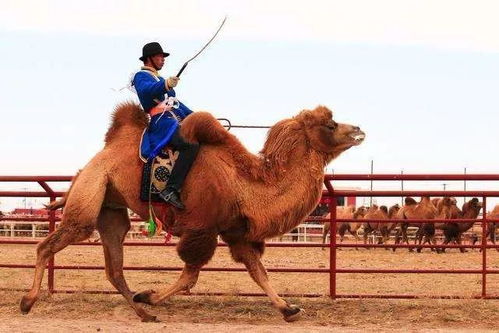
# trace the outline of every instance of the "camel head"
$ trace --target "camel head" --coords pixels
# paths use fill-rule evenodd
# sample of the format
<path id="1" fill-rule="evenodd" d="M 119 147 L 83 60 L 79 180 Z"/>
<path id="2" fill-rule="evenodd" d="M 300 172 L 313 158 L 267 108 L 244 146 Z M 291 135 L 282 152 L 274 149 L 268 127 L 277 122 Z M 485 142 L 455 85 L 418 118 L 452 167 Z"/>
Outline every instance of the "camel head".
<path id="1" fill-rule="evenodd" d="M 397 213 L 400 209 L 400 206 L 398 204 L 394 204 L 396 205 L 391 206 L 388 212 L 388 216 L 390 219 L 395 218 L 395 217 Z"/>
<path id="2" fill-rule="evenodd" d="M 360 219 L 364 217 L 367 213 L 367 208 L 363 206 L 360 206 L 360 207 L 356 209 L 354 214 L 353 217 L 355 219 Z"/>
<path id="3" fill-rule="evenodd" d="M 292 118 L 282 120 L 274 125 L 268 132 L 267 139 L 261 152 L 261 154 L 267 162 L 270 165 L 276 170 L 284 170 L 291 160 L 295 163 L 302 163 L 305 154 L 312 153 L 320 157 L 324 166 L 339 155 L 344 151 L 363 142 L 365 135 L 359 128 L 351 125 L 337 123 L 333 120 L 331 111 L 322 105 L 312 110 L 303 110 L 296 116 Z"/>
<path id="4" fill-rule="evenodd" d="M 306 110 L 297 115 L 294 119 L 299 122 L 304 130 L 310 148 L 330 155 L 334 158 L 344 151 L 354 146 L 360 145 L 363 141 L 365 137 L 365 133 L 360 130 L 360 128 L 352 125 L 338 123 L 334 121 L 332 111 L 323 106 L 319 106 L 313 110 Z"/>
<path id="5" fill-rule="evenodd" d="M 473 216 L 474 215 L 478 216 L 478 214 L 482 208 L 483 206 L 482 202 L 479 201 L 478 198 L 472 198 L 472 199 L 465 203 L 464 203 L 462 208 L 463 214 L 468 214 L 468 212 L 474 212 Z"/>

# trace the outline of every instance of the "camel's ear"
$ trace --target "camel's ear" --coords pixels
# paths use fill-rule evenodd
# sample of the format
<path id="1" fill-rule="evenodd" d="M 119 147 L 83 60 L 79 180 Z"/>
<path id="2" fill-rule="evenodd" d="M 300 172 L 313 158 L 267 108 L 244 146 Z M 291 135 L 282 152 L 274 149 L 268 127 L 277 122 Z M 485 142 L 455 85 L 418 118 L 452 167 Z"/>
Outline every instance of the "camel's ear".
<path id="1" fill-rule="evenodd" d="M 333 117 L 333 113 L 330 109 L 325 106 L 319 105 L 313 110 L 316 112 L 326 119 L 327 120 L 331 120 Z"/>
<path id="2" fill-rule="evenodd" d="M 303 111 L 300 114 L 301 121 L 305 124 L 306 127 L 311 127 L 318 124 L 322 124 L 326 123 L 332 119 L 332 111 L 324 106 L 317 106 L 316 108 L 310 111 Z"/>

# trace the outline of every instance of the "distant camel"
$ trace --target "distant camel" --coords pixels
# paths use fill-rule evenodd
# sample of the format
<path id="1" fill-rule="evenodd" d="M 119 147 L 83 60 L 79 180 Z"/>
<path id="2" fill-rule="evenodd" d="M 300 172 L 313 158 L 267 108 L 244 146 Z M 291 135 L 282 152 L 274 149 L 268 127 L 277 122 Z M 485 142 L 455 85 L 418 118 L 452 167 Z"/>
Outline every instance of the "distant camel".
<path id="1" fill-rule="evenodd" d="M 337 219 L 351 219 L 360 220 L 366 214 L 367 210 L 366 208 L 362 206 L 356 209 L 354 205 L 344 206 L 337 207 Z M 345 233 L 348 231 L 355 239 L 357 244 L 359 240 L 357 232 L 362 225 L 361 221 L 357 222 L 343 222 L 338 225 L 337 231 L 340 236 L 340 243 L 342 243 L 344 239 Z M 325 245 L 327 236 L 330 232 L 331 226 L 329 222 L 324 222 L 323 239 L 322 237 L 323 250 Z M 329 214 L 325 217 L 329 218 Z"/>
<path id="2" fill-rule="evenodd" d="M 497 228 L 499 227 L 499 223 L 495 222 L 489 222 L 487 225 L 487 231 L 485 237 L 485 238 L 489 237 L 492 244 L 496 245 L 496 240 Z M 496 205 L 491 212 L 488 213 L 487 216 L 488 219 L 499 219 L 499 205 Z M 476 238 L 473 242 L 473 246 L 479 240 L 477 239 Z M 499 253 L 499 247 L 497 250 Z M 482 249 L 479 250 L 482 251 Z"/>
<path id="3" fill-rule="evenodd" d="M 436 229 L 441 229 L 445 228 L 447 223 L 426 222 L 422 224 L 418 231 L 416 235 L 416 240 L 419 245 L 423 245 L 427 243 L 436 245 Z M 433 218 L 440 219 L 445 219 L 458 218 L 458 208 L 455 206 L 456 202 L 455 198 L 445 197 L 438 200 L 436 206 L 434 204 L 434 200 L 431 201 L 431 205 L 435 206 L 436 210 L 436 214 Z M 436 251 L 438 253 L 442 252 L 440 248 L 431 248 L 432 251 Z M 416 252 L 421 252 L 423 247 L 418 247 Z"/>
<path id="4" fill-rule="evenodd" d="M 400 244 L 400 238 L 402 238 L 402 242 L 409 244 L 407 233 L 408 226 L 414 226 L 420 228 L 417 230 L 421 229 L 422 225 L 421 223 L 412 223 L 408 220 L 413 219 L 434 219 L 437 215 L 437 210 L 435 206 L 431 202 L 429 197 L 422 197 L 420 203 L 416 202 L 413 198 L 407 197 L 405 200 L 405 205 L 396 213 L 397 219 L 407 219 L 407 222 L 400 223 L 400 228 L 396 236 L 395 240 L 395 244 Z M 413 248 L 409 248 L 409 251 L 413 251 Z M 394 246 L 393 251 L 397 250 Z"/>
<path id="5" fill-rule="evenodd" d="M 475 222 L 465 222 L 463 223 L 445 223 L 438 227 L 443 230 L 445 238 L 443 244 L 446 245 L 452 241 L 456 244 L 462 245 L 462 234 L 472 228 Z M 453 217 L 451 218 L 464 219 L 476 219 L 478 216 L 482 208 L 482 204 L 477 198 L 473 198 L 467 202 L 463 204 L 462 211 L 459 211 L 457 217 Z M 460 252 L 464 253 L 466 249 L 460 248 Z M 445 248 L 443 248 L 441 252 L 445 252 Z"/>
<path id="6" fill-rule="evenodd" d="M 378 244 L 387 244 L 391 231 L 396 227 L 396 223 L 381 222 L 395 218 L 400 208 L 397 203 L 389 208 L 388 210 L 386 206 L 380 206 L 378 209 L 377 205 L 374 205 L 369 209 L 363 219 L 376 220 L 381 221 L 379 222 L 364 222 L 364 244 L 367 244 L 367 238 L 370 233 L 378 233 L 381 237 L 378 242 Z M 384 249 L 388 250 L 387 248 Z"/>

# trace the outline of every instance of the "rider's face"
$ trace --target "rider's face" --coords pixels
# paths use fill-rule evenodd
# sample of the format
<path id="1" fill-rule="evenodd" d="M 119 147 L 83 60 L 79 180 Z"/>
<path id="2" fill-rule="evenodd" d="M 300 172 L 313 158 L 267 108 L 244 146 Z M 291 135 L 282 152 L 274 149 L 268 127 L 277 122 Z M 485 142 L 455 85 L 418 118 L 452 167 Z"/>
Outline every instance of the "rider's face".
<path id="1" fill-rule="evenodd" d="M 153 56 L 152 55 L 151 59 L 153 63 L 154 64 L 156 69 L 159 70 L 163 67 L 165 62 L 165 58 L 163 54 L 158 54 Z"/>

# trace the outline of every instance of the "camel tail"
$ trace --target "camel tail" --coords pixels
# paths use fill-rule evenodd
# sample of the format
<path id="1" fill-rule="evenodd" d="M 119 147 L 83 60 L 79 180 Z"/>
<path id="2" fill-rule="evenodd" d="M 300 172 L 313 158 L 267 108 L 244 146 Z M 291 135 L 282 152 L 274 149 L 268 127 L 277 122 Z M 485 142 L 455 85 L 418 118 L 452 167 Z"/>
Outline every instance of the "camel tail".
<path id="1" fill-rule="evenodd" d="M 65 192 L 63 196 L 59 199 L 53 201 L 46 205 L 44 205 L 46 209 L 51 210 L 56 210 L 64 207 L 67 201 L 67 198 L 69 194 L 81 171 L 82 170 L 79 170 L 76 175 L 72 178 L 70 187 L 67 192 Z"/>
<path id="2" fill-rule="evenodd" d="M 220 124 L 221 123 L 208 112 L 195 112 L 185 119 L 182 125 L 182 134 L 188 141 L 209 144 L 221 144 L 226 142 L 229 136 L 228 131 Z"/>
<path id="3" fill-rule="evenodd" d="M 44 205 L 47 210 L 56 210 L 65 206 L 67 198 L 66 200 L 67 191 L 64 197 L 60 198 L 62 199 L 55 200 L 51 202 L 48 204 Z"/>

